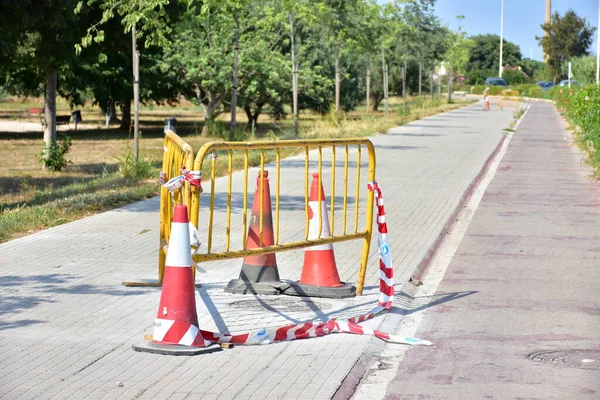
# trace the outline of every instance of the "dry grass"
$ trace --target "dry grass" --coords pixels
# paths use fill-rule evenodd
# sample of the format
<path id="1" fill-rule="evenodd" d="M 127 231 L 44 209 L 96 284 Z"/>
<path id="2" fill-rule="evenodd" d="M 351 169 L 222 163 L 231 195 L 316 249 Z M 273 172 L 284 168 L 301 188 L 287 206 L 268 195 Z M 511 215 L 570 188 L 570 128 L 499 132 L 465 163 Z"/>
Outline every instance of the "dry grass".
<path id="1" fill-rule="evenodd" d="M 121 176 L 117 173 L 119 164 L 132 149 L 132 135 L 128 132 L 115 129 L 104 130 L 104 118 L 96 107 L 88 106 L 81 108 L 84 124 L 76 131 L 62 126 L 60 130 L 72 137 L 72 148 L 67 158 L 72 162 L 63 172 L 42 171 L 39 158 L 42 148 L 42 132 L 18 133 L 0 131 L 0 242 L 32 232 L 156 195 L 159 187 L 155 178 L 138 180 Z M 464 104 L 445 104 L 414 107 L 410 115 L 400 115 L 395 112 L 402 103 L 397 99 L 390 103 L 390 117 L 384 118 L 381 112 L 368 114 L 361 110 L 343 115 L 321 115 L 305 112 L 301 116 L 301 136 L 305 138 L 367 136 L 413 120 L 463 106 Z M 200 109 L 190 104 L 183 104 L 176 108 L 161 106 L 142 108 L 140 116 L 141 124 L 140 156 L 151 163 L 157 177 L 162 156 L 164 119 L 172 116 L 177 117 L 177 133 L 196 150 L 210 140 L 222 140 L 228 137 L 206 138 L 198 136 L 202 126 Z M 0 103 L 0 121 L 28 121 L 27 108 L 41 106 L 41 99 L 11 99 Z M 264 115 L 259 122 L 259 127 L 250 139 L 290 138 L 292 130 L 291 118 L 275 121 Z M 66 102 L 59 100 L 57 115 L 67 115 L 70 111 Z M 239 112 L 236 117 L 240 124 L 246 124 L 245 114 Z M 243 165 L 235 159 L 233 165 Z M 224 114 L 220 119 L 226 121 Z"/>

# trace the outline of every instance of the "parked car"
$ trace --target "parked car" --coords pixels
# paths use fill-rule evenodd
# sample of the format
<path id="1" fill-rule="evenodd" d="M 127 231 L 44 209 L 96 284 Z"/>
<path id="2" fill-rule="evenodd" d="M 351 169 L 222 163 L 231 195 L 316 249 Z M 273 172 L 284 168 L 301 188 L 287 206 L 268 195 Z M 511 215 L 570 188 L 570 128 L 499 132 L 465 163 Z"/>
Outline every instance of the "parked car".
<path id="1" fill-rule="evenodd" d="M 540 81 L 535 84 L 545 91 L 550 90 L 554 85 L 554 83 L 549 81 Z"/>
<path id="2" fill-rule="evenodd" d="M 557 85 L 560 86 L 568 86 L 568 80 L 563 80 Z M 580 84 L 575 80 L 571 80 L 571 86 L 580 86 Z"/>
<path id="3" fill-rule="evenodd" d="M 508 85 L 504 79 L 500 77 L 487 77 L 485 81 L 485 85 L 488 86 L 501 86 L 507 89 L 508 89 Z"/>

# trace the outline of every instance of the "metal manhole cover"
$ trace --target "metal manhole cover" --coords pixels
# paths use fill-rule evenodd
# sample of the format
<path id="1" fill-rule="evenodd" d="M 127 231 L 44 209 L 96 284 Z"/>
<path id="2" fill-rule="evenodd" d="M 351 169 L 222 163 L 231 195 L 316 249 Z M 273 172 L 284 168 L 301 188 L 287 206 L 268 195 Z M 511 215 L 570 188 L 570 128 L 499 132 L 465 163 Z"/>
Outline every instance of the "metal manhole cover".
<path id="1" fill-rule="evenodd" d="M 595 370 L 600 370 L 600 350 L 564 350 L 560 351 L 543 351 L 535 352 L 529 355 L 528 358 L 536 362 L 561 366 Z"/>
<path id="2" fill-rule="evenodd" d="M 328 303 L 319 301 L 305 300 L 296 298 L 288 299 L 264 299 L 260 299 L 244 300 L 230 303 L 229 306 L 242 310 L 259 310 L 257 311 L 267 310 L 283 312 L 312 312 L 316 310 L 321 310 L 330 309 L 332 306 Z"/>

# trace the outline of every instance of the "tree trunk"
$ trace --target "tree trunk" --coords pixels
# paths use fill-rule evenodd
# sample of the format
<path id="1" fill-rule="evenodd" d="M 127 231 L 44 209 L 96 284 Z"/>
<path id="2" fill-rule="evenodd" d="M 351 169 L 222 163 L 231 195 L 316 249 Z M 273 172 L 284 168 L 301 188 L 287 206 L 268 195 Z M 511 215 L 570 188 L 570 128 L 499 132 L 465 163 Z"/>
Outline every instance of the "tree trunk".
<path id="1" fill-rule="evenodd" d="M 452 69 L 450 68 L 448 72 L 448 103 L 452 103 Z"/>
<path id="2" fill-rule="evenodd" d="M 384 98 L 383 94 L 382 96 L 381 94 L 380 96 L 376 94 L 373 98 L 374 102 L 373 100 L 372 111 L 376 112 L 377 110 L 378 112 L 378 107 L 381 102 Z"/>
<path id="3" fill-rule="evenodd" d="M 382 81 L 383 97 L 385 102 L 384 105 L 384 116 L 387 117 L 388 113 L 388 106 L 387 85 L 387 67 L 385 63 L 385 57 L 383 43 L 382 44 Z M 377 106 L 377 102 L 375 108 L 376 111 Z"/>
<path id="4" fill-rule="evenodd" d="M 291 50 L 292 72 L 293 105 L 294 125 L 294 131 L 295 137 L 299 137 L 299 130 L 298 107 L 298 73 L 297 66 L 295 62 L 295 43 L 294 22 L 295 18 L 294 14 L 289 14 L 290 22 L 290 28 Z"/>
<path id="5" fill-rule="evenodd" d="M 433 72 L 430 71 L 430 91 L 432 102 L 434 99 L 433 80 Z"/>
<path id="6" fill-rule="evenodd" d="M 248 121 L 248 129 L 252 129 L 253 117 L 252 111 L 250 105 L 247 104 L 243 107 L 247 117 Z"/>
<path id="7" fill-rule="evenodd" d="M 120 123 L 119 119 L 117 117 L 115 101 L 111 98 L 109 101 L 109 110 L 107 110 L 109 114 L 109 119 L 110 123 Z"/>
<path id="8" fill-rule="evenodd" d="M 121 109 L 122 115 L 120 124 L 119 129 L 124 130 L 129 130 L 131 126 L 131 100 L 128 99 L 121 104 Z"/>
<path id="9" fill-rule="evenodd" d="M 202 106 L 204 117 L 204 123 L 202 128 L 201 135 L 203 137 L 208 137 L 210 133 L 210 128 L 209 126 L 213 119 L 212 114 L 209 109 L 204 103 L 200 102 L 201 107 Z"/>
<path id="10" fill-rule="evenodd" d="M 339 50 L 336 49 L 335 66 L 335 109 L 337 113 L 340 109 L 340 98 L 341 82 L 341 78 L 339 62 Z"/>
<path id="11" fill-rule="evenodd" d="M 419 98 L 422 94 L 422 60 L 419 60 L 419 81 L 418 92 Z"/>
<path id="12" fill-rule="evenodd" d="M 385 64 L 384 71 L 384 81 L 385 87 L 384 91 L 385 101 L 384 113 L 385 117 L 388 117 L 389 99 L 389 79 L 388 66 L 389 65 Z"/>
<path id="13" fill-rule="evenodd" d="M 367 67 L 366 84 L 366 107 L 365 109 L 368 114 L 369 110 L 370 94 L 371 76 L 370 61 L 369 59 Z"/>
<path id="14" fill-rule="evenodd" d="M 45 116 L 45 127 L 43 139 L 45 148 L 44 155 L 44 159 L 48 159 L 48 151 L 52 145 L 52 144 L 56 142 L 56 103 L 57 81 L 57 70 L 54 68 L 50 68 L 47 73 L 47 77 L 45 95 L 45 104 L 44 108 Z M 45 168 L 44 164 L 43 168 Z"/>
<path id="15" fill-rule="evenodd" d="M 263 105 L 263 104 L 258 103 L 253 113 L 250 105 L 245 105 L 244 108 L 248 121 L 248 129 L 252 130 L 254 126 L 254 128 L 257 126 L 258 118 L 262 111 Z"/>
<path id="16" fill-rule="evenodd" d="M 206 93 L 206 98 L 203 98 L 201 89 L 198 86 L 195 90 L 198 101 L 203 110 L 204 124 L 201 132 L 201 136 L 205 137 L 209 135 L 210 131 L 209 126 L 214 120 L 222 112 L 219 109 L 222 103 L 226 93 L 219 93 L 216 97 L 209 93 Z"/>
<path id="17" fill-rule="evenodd" d="M 234 131 L 236 127 L 237 96 L 238 76 L 238 64 L 240 45 L 239 46 L 240 34 L 240 26 L 238 17 L 236 12 L 233 16 L 236 24 L 235 39 L 234 57 L 233 74 L 233 82 L 231 104 L 231 122 L 230 126 L 232 131 Z"/>
<path id="18" fill-rule="evenodd" d="M 139 156 L 139 53 L 137 50 L 137 43 L 136 30 L 135 25 L 132 30 L 133 75 L 133 89 L 134 111 L 134 139 L 133 148 L 134 158 L 137 163 Z"/>
<path id="19" fill-rule="evenodd" d="M 405 57 L 404 60 L 404 65 L 402 73 L 402 82 L 403 102 L 403 108 L 405 114 L 406 112 L 406 77 L 407 61 Z"/>

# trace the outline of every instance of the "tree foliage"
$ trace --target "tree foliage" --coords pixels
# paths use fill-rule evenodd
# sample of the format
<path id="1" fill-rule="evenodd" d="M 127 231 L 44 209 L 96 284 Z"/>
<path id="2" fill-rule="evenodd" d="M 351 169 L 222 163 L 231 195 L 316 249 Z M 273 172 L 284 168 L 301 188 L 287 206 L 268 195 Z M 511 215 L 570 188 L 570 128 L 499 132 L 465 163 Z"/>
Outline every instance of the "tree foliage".
<path id="1" fill-rule="evenodd" d="M 116 109 L 121 108 L 121 127 L 128 128 L 132 94 L 132 49 L 131 32 L 136 30 L 140 53 L 140 94 L 143 102 L 173 102 L 183 95 L 203 108 L 202 118 L 209 123 L 235 103 L 247 114 L 249 127 L 258 123 L 260 115 L 269 110 L 275 118 L 284 116 L 285 105 L 291 104 L 293 67 L 297 72 L 300 108 L 326 113 L 335 105 L 347 112 L 365 101 L 367 76 L 370 76 L 370 93 L 376 108 L 383 95 L 382 62 L 388 66 L 391 91 L 399 94 L 404 91 L 420 93 L 430 74 L 442 60 L 449 62 L 455 71 L 462 71 L 468 55 L 469 41 L 463 32 L 450 32 L 434 14 L 435 0 L 394 0 L 386 4 L 373 0 L 268 0 L 261 2 L 241 0 L 39 0 L 23 0 L 0 2 L 0 66 L 5 85 L 13 92 L 28 94 L 43 93 L 48 67 L 52 66 L 58 71 L 59 93 L 75 105 L 92 100 L 116 120 Z M 292 64 L 291 28 L 293 22 L 294 68 Z"/>
<path id="2" fill-rule="evenodd" d="M 550 22 L 542 25 L 541 26 L 545 33 L 543 37 L 536 37 L 547 57 L 547 63 L 556 81 L 566 76 L 561 69 L 563 64 L 571 58 L 589 54 L 588 49 L 592 42 L 592 36 L 596 28 L 591 28 L 585 17 L 581 19 L 573 10 L 569 10 L 562 16 L 557 12 L 553 14 Z"/>
<path id="3" fill-rule="evenodd" d="M 484 35 L 476 35 L 469 37 L 472 41 L 472 46 L 469 51 L 468 61 L 465 66 L 465 71 L 467 83 L 476 85 L 484 83 L 487 77 L 498 76 L 499 67 L 500 41 L 500 36 L 493 34 L 488 34 Z M 521 62 L 521 52 L 519 46 L 513 43 L 503 39 L 503 66 L 519 66 Z"/>
<path id="4" fill-rule="evenodd" d="M 473 45 L 470 50 L 467 64 L 464 66 L 467 72 L 475 70 L 483 70 L 496 71 L 495 76 L 499 68 L 500 36 L 493 34 L 488 34 L 484 35 L 476 35 L 469 38 L 473 41 Z M 518 66 L 521 60 L 521 52 L 519 46 L 504 39 L 503 42 L 503 65 Z"/>
<path id="5" fill-rule="evenodd" d="M 571 68 L 572 78 L 576 80 L 580 84 L 584 86 L 596 83 L 596 57 L 589 55 L 583 56 L 575 57 L 570 60 L 571 64 Z M 562 72 L 565 77 L 568 73 L 568 63 L 564 62 L 562 68 Z"/>

